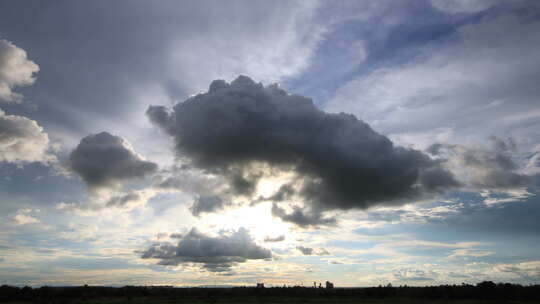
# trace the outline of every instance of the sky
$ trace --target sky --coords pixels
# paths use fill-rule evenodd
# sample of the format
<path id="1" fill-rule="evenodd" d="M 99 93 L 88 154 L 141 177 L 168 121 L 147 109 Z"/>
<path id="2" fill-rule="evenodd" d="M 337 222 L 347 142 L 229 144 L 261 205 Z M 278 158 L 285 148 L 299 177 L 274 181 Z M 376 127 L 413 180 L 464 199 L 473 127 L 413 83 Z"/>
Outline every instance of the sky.
<path id="1" fill-rule="evenodd" d="M 276 1 L 104 1 L 64 0 L 58 1 L 0 0 L 0 284 L 41 286 L 78 285 L 253 285 L 260 281 L 269 286 L 302 285 L 331 281 L 337 286 L 424 285 L 475 283 L 485 280 L 526 284 L 540 284 L 540 81 L 540 2 L 532 0 Z"/>

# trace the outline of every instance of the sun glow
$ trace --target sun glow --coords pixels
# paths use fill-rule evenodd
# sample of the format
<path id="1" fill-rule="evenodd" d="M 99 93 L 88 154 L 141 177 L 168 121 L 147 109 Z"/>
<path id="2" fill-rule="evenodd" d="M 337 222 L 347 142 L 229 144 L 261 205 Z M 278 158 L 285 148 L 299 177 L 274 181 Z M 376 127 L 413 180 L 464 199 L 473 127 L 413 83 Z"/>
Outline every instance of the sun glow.
<path id="1" fill-rule="evenodd" d="M 270 197 L 278 192 L 281 186 L 288 184 L 295 178 L 295 172 L 283 172 L 283 171 L 271 176 L 266 176 L 258 182 L 257 187 L 256 195 L 262 197 Z"/>
<path id="2" fill-rule="evenodd" d="M 258 183 L 257 190 L 257 194 L 263 197 L 269 197 L 276 193 L 282 184 L 284 184 L 283 180 L 279 179 L 273 179 L 267 178 L 262 180 Z"/>
<path id="3" fill-rule="evenodd" d="M 240 208 L 231 209 L 221 214 L 208 214 L 201 223 L 209 229 L 214 231 L 225 230 L 238 229 L 243 227 L 249 230 L 252 236 L 256 241 L 261 242 L 267 237 L 276 237 L 282 235 L 290 235 L 289 226 L 278 219 L 274 218 L 271 213 L 272 202 L 262 202 L 253 206 L 246 205 Z M 286 242 L 279 242 L 284 244 Z"/>

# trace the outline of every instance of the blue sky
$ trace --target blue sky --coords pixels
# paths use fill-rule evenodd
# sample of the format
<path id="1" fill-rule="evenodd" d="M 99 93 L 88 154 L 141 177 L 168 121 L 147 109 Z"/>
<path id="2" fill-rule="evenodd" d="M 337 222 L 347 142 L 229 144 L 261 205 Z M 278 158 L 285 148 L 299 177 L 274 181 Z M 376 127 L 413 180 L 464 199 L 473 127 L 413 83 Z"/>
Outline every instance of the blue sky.
<path id="1" fill-rule="evenodd" d="M 171 285 L 186 286 L 212 284 L 252 285 L 258 282 L 279 285 L 331 280 L 336 286 L 427 285 L 491 280 L 527 284 L 540 282 L 539 202 L 540 146 L 540 54 L 540 7 L 536 1 L 454 0 L 367 1 L 158 1 L 0 1 L 0 284 L 29 285 Z"/>

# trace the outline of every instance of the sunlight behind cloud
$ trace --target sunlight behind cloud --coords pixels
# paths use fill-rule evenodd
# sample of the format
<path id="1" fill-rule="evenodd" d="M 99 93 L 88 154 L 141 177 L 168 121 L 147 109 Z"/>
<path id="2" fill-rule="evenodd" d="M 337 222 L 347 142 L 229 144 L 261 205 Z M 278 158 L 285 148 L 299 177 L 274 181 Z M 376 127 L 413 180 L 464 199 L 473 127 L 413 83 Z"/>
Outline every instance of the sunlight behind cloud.
<path id="1" fill-rule="evenodd" d="M 254 206 L 246 206 L 236 209 L 229 210 L 220 214 L 213 214 L 205 215 L 200 222 L 203 225 L 213 230 L 236 230 L 240 228 L 245 228 L 249 230 L 251 234 L 257 242 L 261 242 L 267 236 L 290 235 L 289 226 L 286 224 L 272 217 L 271 212 L 272 205 L 268 201 Z M 287 240 L 283 242 L 272 244 L 277 246 L 285 243 Z"/>

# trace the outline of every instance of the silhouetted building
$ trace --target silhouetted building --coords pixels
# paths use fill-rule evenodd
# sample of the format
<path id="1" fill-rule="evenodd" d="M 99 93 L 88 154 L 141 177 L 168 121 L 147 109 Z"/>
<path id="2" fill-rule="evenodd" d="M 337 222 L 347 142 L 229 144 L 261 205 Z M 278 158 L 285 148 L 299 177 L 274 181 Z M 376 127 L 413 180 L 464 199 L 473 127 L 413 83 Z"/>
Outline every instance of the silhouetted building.
<path id="1" fill-rule="evenodd" d="M 257 283 L 256 288 L 265 288 L 264 285 L 264 283 Z"/>
<path id="2" fill-rule="evenodd" d="M 326 281 L 326 289 L 332 289 L 334 288 L 334 284 L 332 282 Z"/>

